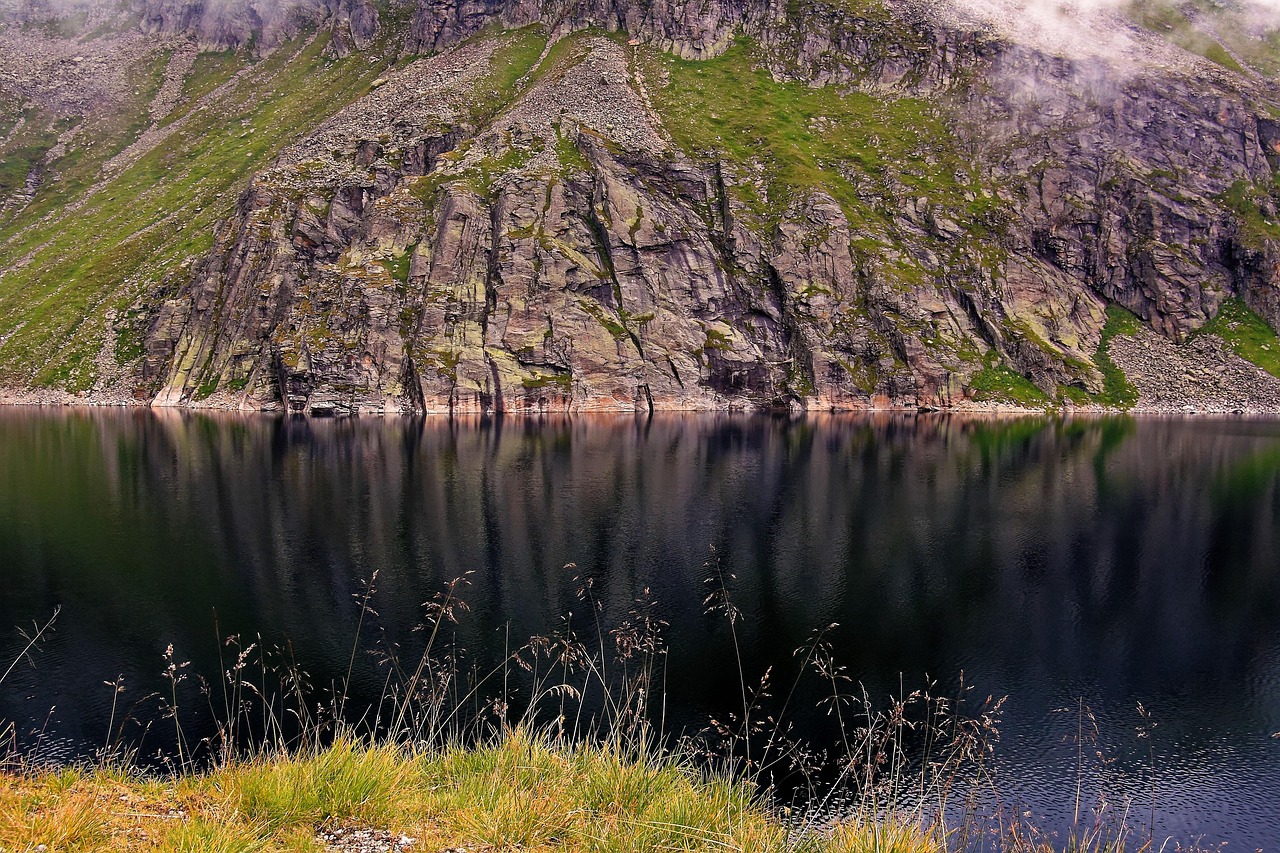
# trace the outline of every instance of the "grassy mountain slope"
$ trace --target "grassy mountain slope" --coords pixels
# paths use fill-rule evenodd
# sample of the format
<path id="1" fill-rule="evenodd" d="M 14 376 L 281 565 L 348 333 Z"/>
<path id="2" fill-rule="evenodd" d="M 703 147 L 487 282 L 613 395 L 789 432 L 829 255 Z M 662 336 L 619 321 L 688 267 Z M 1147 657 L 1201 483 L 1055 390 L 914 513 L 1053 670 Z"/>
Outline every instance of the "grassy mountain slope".
<path id="1" fill-rule="evenodd" d="M 95 359 L 108 336 L 118 336 L 115 357 L 121 365 L 138 356 L 149 298 L 164 278 L 180 274 L 195 258 L 211 249 L 215 224 L 229 215 L 249 178 L 294 139 L 364 92 L 390 63 L 360 54 L 337 60 L 326 56 L 327 33 L 293 41 L 260 61 L 245 52 L 200 55 L 184 83 L 182 98 L 172 113 L 157 118 L 170 134 L 120 172 L 99 179 L 100 169 L 122 140 L 137 136 L 151 95 L 158 89 L 156 63 L 149 69 L 152 86 L 140 89 L 131 120 L 116 135 L 102 127 L 103 142 L 52 162 L 59 176 L 0 231 L 0 359 L 0 382 L 12 385 L 64 388 L 72 392 L 88 391 L 110 367 Z"/>
<path id="2" fill-rule="evenodd" d="M 78 114 L 0 92 L 0 386 L 100 398 L 148 400 L 159 388 L 138 367 L 162 304 L 175 299 L 196 309 L 195 338 L 158 343 L 206 360 L 165 366 L 171 398 L 200 403 L 218 391 L 281 398 L 280 351 L 306 397 L 328 382 L 360 406 L 419 406 L 413 395 L 503 400 L 502 388 L 541 405 L 575 405 L 574 400 L 664 397 L 670 405 L 726 405 L 737 395 L 771 405 L 951 404 L 961 402 L 1130 407 L 1139 400 L 1107 348 L 1114 335 L 1187 337 L 1227 304 L 1267 325 L 1276 301 L 1266 271 L 1275 226 L 1269 172 L 1252 153 L 1195 174 L 1195 161 L 1219 151 L 1176 152 L 1170 169 L 1149 168 L 1171 144 L 1141 110 L 1205 111 L 1202 127 L 1251 110 L 1240 130 L 1271 146 L 1262 119 L 1275 109 L 1265 80 L 1279 68 L 1272 31 L 1259 31 L 1215 6 L 1143 0 L 1126 11 L 1140 25 L 1228 78 L 1198 81 L 1241 101 L 1209 116 L 1206 98 L 1175 79 L 1121 78 L 1133 109 L 1114 112 L 1089 80 L 1026 51 L 906 18 L 894 3 L 792 4 L 784 25 L 756 33 L 746 23 L 709 58 L 686 60 L 619 33 L 607 37 L 629 57 L 625 88 L 611 91 L 619 115 L 643 115 L 671 151 L 630 151 L 604 120 L 574 118 L 571 91 L 551 140 L 531 131 L 529 106 L 568 78 L 609 61 L 588 27 L 546 50 L 547 29 L 486 30 L 476 38 L 501 41 L 505 56 L 464 99 L 463 137 L 425 178 L 398 174 L 405 153 L 375 121 L 354 127 L 327 164 L 269 166 L 350 103 L 379 104 L 378 88 L 403 70 L 412 9 L 387 10 L 373 45 L 340 58 L 329 29 L 313 30 L 260 57 L 249 48 L 195 54 L 181 37 L 167 37 L 131 57 L 118 104 Z M 483 313 L 474 341 L 445 312 L 432 340 L 414 344 L 433 297 L 415 292 L 441 249 L 429 230 L 466 194 L 495 225 L 488 260 L 475 267 L 487 296 L 461 311 Z M 253 251 L 281 259 L 270 275 L 316 297 L 298 304 L 263 279 L 265 339 L 241 340 L 245 292 L 232 304 L 217 277 L 257 233 Z M 395 285 L 406 363 L 352 372 L 351 359 L 379 335 L 343 319 L 383 312 L 354 294 L 369 282 L 371 257 Z M 396 225 L 395 248 L 335 227 L 329 209 L 346 186 L 382 199 L 406 188 L 420 210 Z M 341 257 L 308 256 L 285 244 L 303 201 L 321 214 Z M 559 223 L 497 225 L 532 179 Z M 658 282 L 684 263 L 728 290 L 704 305 Z M 547 313 L 547 332 L 490 323 L 493 311 Z M 1011 85 L 1003 62 L 1045 77 L 1032 100 Z M 236 208 L 250 186 L 275 198 L 256 214 Z M 503 288 L 532 264 L 530 295 L 511 301 Z M 684 197 L 691 168 L 719 200 Z M 1054 122 L 1055 101 L 1081 107 L 1075 126 Z M 588 296 L 575 278 L 583 268 L 609 288 Z M 532 297 L 546 287 L 572 294 L 560 308 Z M 436 392 L 402 390 L 422 378 L 445 380 Z M 596 371 L 628 377 L 607 392 Z M 1234 355 L 1257 362 L 1258 347 L 1232 346 Z M 1110 223 L 1110 244 L 1090 232 L 1097 222 Z M 332 376 L 312 363 L 346 359 Z M 561 162 L 557 175 L 547 175 L 544 152 Z M 103 34 L 67 34 L 87 46 Z M 359 210 L 365 230 L 384 227 Z M 373 163 L 351 152 L 368 143 Z M 1214 321 L 1206 335 L 1237 328 Z"/>

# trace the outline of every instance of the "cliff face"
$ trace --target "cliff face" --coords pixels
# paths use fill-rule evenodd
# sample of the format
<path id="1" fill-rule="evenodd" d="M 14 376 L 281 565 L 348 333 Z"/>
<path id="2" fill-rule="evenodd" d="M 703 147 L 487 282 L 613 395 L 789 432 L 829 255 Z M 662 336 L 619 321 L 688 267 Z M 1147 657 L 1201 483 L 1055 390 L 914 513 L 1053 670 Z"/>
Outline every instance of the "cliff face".
<path id="1" fill-rule="evenodd" d="M 157 323 L 149 345 L 147 376 L 162 380 L 158 401 L 179 404 L 208 389 L 235 388 L 252 406 L 317 411 L 716 408 L 736 405 L 827 409 L 873 405 L 946 406 L 974 397 L 974 379 L 1003 365 L 1049 396 L 1102 394 L 1103 378 L 1095 363 L 1110 301 L 1135 313 L 1159 333 L 1181 341 L 1235 294 L 1276 322 L 1275 269 L 1268 240 L 1253 244 L 1223 199 L 1233 186 L 1267 185 L 1270 126 L 1254 84 L 1191 61 L 1173 69 L 1135 65 L 1111 74 L 1101 59 L 1065 60 L 934 20 L 905 6 L 861 15 L 821 6 L 797 13 L 766 5 L 488 4 L 422 4 L 414 15 L 409 49 L 447 52 L 403 70 L 254 182 L 219 247 Z M 880 132 L 918 135 L 917 149 L 875 171 L 850 162 L 830 164 L 848 178 L 774 192 L 763 217 L 750 209 L 753 164 L 684 144 L 674 71 L 647 43 L 689 58 L 744 64 L 730 49 L 735 33 L 753 41 L 756 61 L 774 78 L 858 88 L 870 109 L 907 112 Z M 478 97 L 464 88 L 426 106 L 416 96 L 490 60 L 501 38 L 460 45 L 493 21 L 551 32 L 620 29 L 641 45 L 599 35 L 567 35 L 493 114 L 475 122 L 454 108 Z"/>
<path id="2" fill-rule="evenodd" d="M 1128 405 L 1159 387 L 1160 347 L 1124 347 L 1123 369 L 1110 356 L 1109 341 L 1153 335 L 1194 349 L 1208 374 L 1201 399 L 1169 398 L 1170 405 L 1270 409 L 1276 397 L 1252 392 L 1273 379 L 1224 347 L 1194 343 L 1227 301 L 1280 324 L 1280 274 L 1271 161 L 1280 151 L 1274 84 L 1251 64 L 1210 62 L 1130 24 L 1106 51 L 1064 49 L 994 30 L 988 21 L 895 2 L 825 3 L 423 0 L 412 7 L 308 6 L 220 22 L 210 43 L 243 42 L 242 30 L 284 39 L 313 20 L 324 22 L 331 56 L 400 56 L 366 94 L 296 140 L 252 179 L 206 253 L 141 291 L 131 307 L 141 349 L 116 385 L 162 405 L 209 405 L 313 412 L 468 412 L 698 408 L 833 409 L 985 403 Z M 143 12 L 142 27 L 189 32 L 192 5 L 158 5 Z"/>
<path id="3" fill-rule="evenodd" d="M 331 28 L 340 39 L 345 38 L 357 47 L 366 47 L 376 31 L 378 18 L 376 7 L 368 0 L 249 0 L 229 3 L 216 0 L 133 0 L 133 11 L 139 18 L 139 27 L 144 33 L 193 35 L 201 49 L 222 50 L 251 46 L 259 50 L 271 50 L 307 29 L 322 25 Z"/>
<path id="4" fill-rule="evenodd" d="M 323 26 L 348 43 L 366 48 L 378 28 L 378 10 L 371 0 L 121 0 L 109 3 L 98 0 L 0 0 L 0 23 L 25 29 L 27 45 L 40 41 L 40 35 L 62 36 L 66 40 L 82 42 L 105 33 L 120 35 L 132 30 L 144 36 L 189 37 L 201 50 L 220 51 L 249 47 L 260 53 L 268 51 L 310 29 Z"/>

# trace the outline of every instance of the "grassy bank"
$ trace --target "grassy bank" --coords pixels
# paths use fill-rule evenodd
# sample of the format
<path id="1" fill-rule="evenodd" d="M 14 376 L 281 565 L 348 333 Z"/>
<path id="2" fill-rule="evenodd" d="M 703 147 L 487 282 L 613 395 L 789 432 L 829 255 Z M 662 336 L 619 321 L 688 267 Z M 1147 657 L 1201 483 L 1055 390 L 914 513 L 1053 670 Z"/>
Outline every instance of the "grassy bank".
<path id="1" fill-rule="evenodd" d="M 1082 700 L 1076 710 L 1078 778 L 1062 801 L 1074 801 L 1074 824 L 1063 836 L 1045 835 L 1016 801 L 1005 801 L 992 761 L 1003 699 L 969 703 L 963 677 L 950 697 L 935 684 L 881 701 L 873 700 L 836 659 L 825 627 L 794 652 L 794 682 L 775 682 L 771 667 L 756 680 L 745 671 L 736 629 L 743 616 L 733 599 L 733 579 L 713 551 L 707 565 L 705 615 L 722 621 L 732 637 L 742 704 L 711 717 L 705 728 L 673 736 L 666 717 L 665 625 L 648 597 L 636 601 L 616 627 L 605 630 L 593 580 L 581 575 L 578 599 L 593 617 L 580 636 L 568 621 L 553 635 L 532 637 L 488 671 L 464 667 L 454 628 L 466 611 L 465 576 L 452 581 L 423 607 L 422 644 L 412 655 L 385 637 L 371 648 L 386 676 L 380 699 L 359 708 L 347 689 L 365 634 L 379 629 L 377 574 L 354 596 L 359 612 L 346 676 L 328 690 L 316 690 L 290 654 L 232 634 L 221 645 L 221 677 L 212 683 L 192 674 L 170 645 L 163 656 L 165 687 L 125 707 L 123 677 L 104 683 L 113 696 L 106 740 L 93 758 L 71 766 L 42 763 L 39 742 L 25 744 L 17 727 L 0 719 L 0 853 L 60 851 L 435 851 L 778 851 L 782 853 L 1054 853 L 1145 853 L 1160 847 L 1151 824 L 1134 819 L 1128 799 L 1115 809 L 1102 796 L 1092 808 L 1085 799 L 1085 767 L 1100 750 L 1096 719 Z M 836 739 L 823 746 L 812 719 L 802 729 L 792 718 L 799 704 L 815 704 L 834 724 Z M 57 610 L 43 625 L 34 625 L 0 683 L 38 648 L 58 618 Z M 195 704 L 208 708 L 216 724 L 197 733 L 185 727 Z M 801 679 L 817 680 L 818 692 L 800 691 Z"/>
<path id="2" fill-rule="evenodd" d="M 357 830 L 378 830 L 383 849 L 423 850 L 692 851 L 877 851 L 911 853 L 943 849 L 938 840 L 904 822 L 846 823 L 820 830 L 791 827 L 763 806 L 752 784 L 704 774 L 678 759 L 607 745 L 571 747 L 516 731 L 482 746 L 417 753 L 389 746 L 360 746 L 346 740 L 317 752 L 240 761 L 212 771 L 156 779 L 111 769 L 53 771 L 0 777 L 0 846 L 7 851 L 53 850 L 272 851 L 356 849 Z"/>

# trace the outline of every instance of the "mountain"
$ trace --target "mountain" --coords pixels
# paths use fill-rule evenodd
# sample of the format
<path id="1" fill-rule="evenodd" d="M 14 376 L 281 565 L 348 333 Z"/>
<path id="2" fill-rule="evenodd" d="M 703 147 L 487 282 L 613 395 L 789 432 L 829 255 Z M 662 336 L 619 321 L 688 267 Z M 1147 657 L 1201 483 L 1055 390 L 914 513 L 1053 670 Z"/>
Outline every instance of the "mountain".
<path id="1" fill-rule="evenodd" d="M 405 0 L 128 0 L 119 6 L 75 0 L 0 0 L 0 379 L 6 401 L 125 403 L 337 413 L 696 409 L 1063 408 L 1280 412 L 1280 187 L 1280 10 L 1251 1 L 1052 5 L 1030 0 Z"/>

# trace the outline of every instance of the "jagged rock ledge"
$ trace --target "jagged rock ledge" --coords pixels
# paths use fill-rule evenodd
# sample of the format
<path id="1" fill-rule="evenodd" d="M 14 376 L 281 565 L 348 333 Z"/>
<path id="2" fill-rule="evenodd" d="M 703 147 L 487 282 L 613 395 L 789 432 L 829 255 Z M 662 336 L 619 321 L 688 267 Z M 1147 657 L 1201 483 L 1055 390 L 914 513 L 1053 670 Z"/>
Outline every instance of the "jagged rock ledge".
<path id="1" fill-rule="evenodd" d="M 115 358 L 112 326 L 86 393 L 14 392 L 12 400 L 343 414 L 643 411 L 834 411 L 1019 409 L 990 401 L 993 381 L 1033 399 L 1106 399 L 1100 360 L 1111 306 L 1127 308 L 1148 331 L 1113 339 L 1114 359 L 1139 389 L 1138 411 L 1280 412 L 1275 381 L 1198 332 L 1231 299 L 1280 324 L 1280 243 L 1276 240 L 1273 168 L 1280 160 L 1280 103 L 1274 82 L 1228 69 L 1129 26 L 1122 68 L 1095 54 L 1059 54 L 908 0 L 844 4 L 717 0 L 697 6 L 617 0 L 414 0 L 403 32 L 382 43 L 373 62 L 401 56 L 365 95 L 314 128 L 254 178 L 208 252 L 158 281 L 131 308 L 144 356 Z M 272 45 L 311 27 L 331 35 L 326 56 L 357 54 L 383 26 L 370 4 L 345 0 L 237 6 L 237 15 L 198 0 L 140 0 L 132 8 L 145 32 L 182 33 L 203 45 Z M 669 54 L 731 70 L 716 79 L 736 112 L 758 97 L 811 145 L 806 176 L 781 176 L 767 125 L 734 126 L 713 97 L 697 107 L 720 123 L 681 112 L 702 74 Z M 755 139 L 754 151 L 726 143 L 722 132 Z"/>

